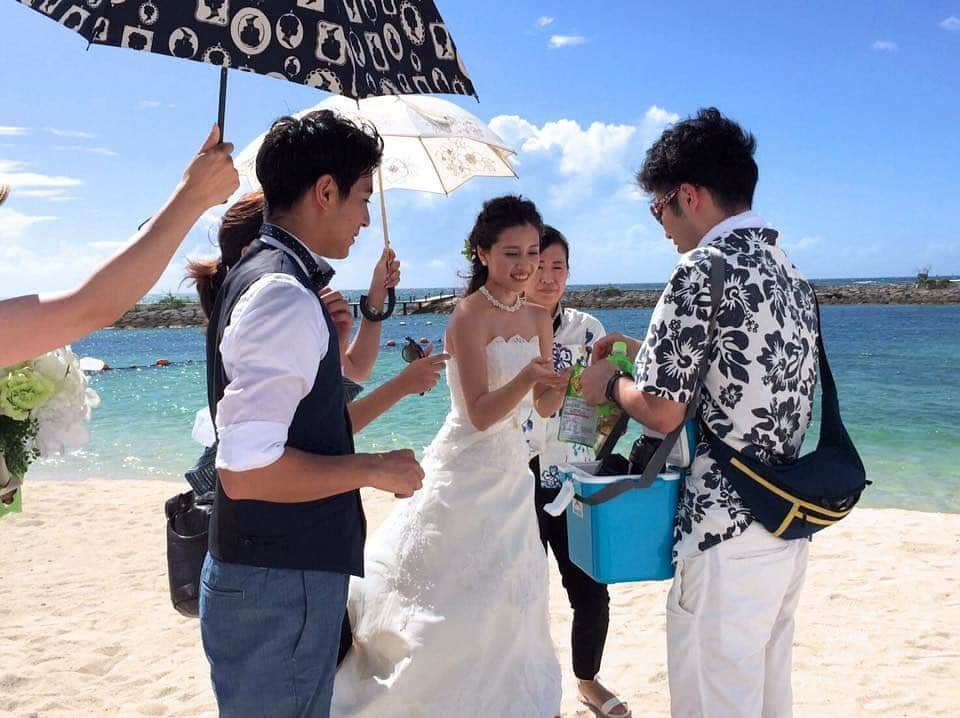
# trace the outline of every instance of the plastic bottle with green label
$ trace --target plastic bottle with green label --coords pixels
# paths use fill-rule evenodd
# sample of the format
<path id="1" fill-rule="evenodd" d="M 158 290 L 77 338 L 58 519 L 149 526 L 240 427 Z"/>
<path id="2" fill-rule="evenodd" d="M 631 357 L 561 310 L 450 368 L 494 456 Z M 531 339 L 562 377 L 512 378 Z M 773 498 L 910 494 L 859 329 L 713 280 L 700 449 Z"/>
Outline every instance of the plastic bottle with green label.
<path id="1" fill-rule="evenodd" d="M 597 407 L 597 423 L 594 447 L 599 448 L 606 440 L 622 415 L 623 410 L 613 402 L 607 402 Z M 615 342 L 612 347 L 611 354 L 606 357 L 607 361 L 613 364 L 623 372 L 632 373 L 633 362 L 627 355 L 627 346 L 625 342 Z"/>
<path id="2" fill-rule="evenodd" d="M 596 439 L 597 421 L 597 407 L 591 405 L 586 402 L 583 396 L 581 384 L 581 376 L 586 367 L 579 359 L 573 368 L 561 409 L 558 437 L 561 441 L 580 444 L 593 447 Z"/>

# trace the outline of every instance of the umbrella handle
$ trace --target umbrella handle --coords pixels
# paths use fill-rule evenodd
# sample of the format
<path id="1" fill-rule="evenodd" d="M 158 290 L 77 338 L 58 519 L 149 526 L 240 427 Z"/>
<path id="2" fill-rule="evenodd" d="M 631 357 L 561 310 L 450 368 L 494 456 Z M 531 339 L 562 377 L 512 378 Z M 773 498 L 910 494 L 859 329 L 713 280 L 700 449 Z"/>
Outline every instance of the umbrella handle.
<path id="1" fill-rule="evenodd" d="M 366 295 L 361 295 L 359 302 L 359 308 L 364 317 L 369 320 L 375 322 L 380 322 L 390 317 L 393 313 L 396 303 L 396 294 L 395 289 L 391 287 L 388 290 L 387 307 L 382 311 L 377 311 L 371 308 Z"/>
<path id="2" fill-rule="evenodd" d="M 393 313 L 396 303 L 396 295 L 395 288 L 388 288 L 388 301 L 386 309 L 382 311 L 376 311 L 370 307 L 366 295 L 361 296 L 359 302 L 359 308 L 364 317 L 370 321 L 379 322 L 389 318 Z M 384 242 L 386 248 L 390 247 L 382 173 L 379 165 L 377 171 L 377 175 L 379 186 L 379 194 Z"/>
<path id="3" fill-rule="evenodd" d="M 224 128 L 225 112 L 227 85 L 227 67 L 223 66 L 220 72 L 219 95 L 218 120 L 217 123 L 220 130 L 220 138 L 222 144 L 224 136 Z"/>

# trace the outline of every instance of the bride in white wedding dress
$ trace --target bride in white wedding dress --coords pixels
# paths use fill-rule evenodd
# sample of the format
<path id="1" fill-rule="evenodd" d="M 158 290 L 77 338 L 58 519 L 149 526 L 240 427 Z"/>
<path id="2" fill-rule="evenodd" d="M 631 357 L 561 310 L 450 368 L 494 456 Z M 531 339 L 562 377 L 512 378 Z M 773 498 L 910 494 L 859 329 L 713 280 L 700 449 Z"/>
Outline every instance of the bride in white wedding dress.
<path id="1" fill-rule="evenodd" d="M 452 407 L 438 435 L 424 453 L 424 487 L 412 498 L 400 504 L 367 544 L 364 579 L 353 579 L 348 605 L 355 641 L 336 677 L 331 715 L 346 718 L 413 718 L 439 716 L 498 718 L 550 718 L 559 714 L 561 673 L 549 632 L 547 563 L 533 510 L 533 484 L 528 474 L 528 451 L 520 426 L 518 405 L 532 393 L 537 412 L 547 417 L 559 408 L 567 377 L 552 370 L 552 327 L 546 310 L 524 304 L 520 294 L 537 267 L 542 220 L 531 202 L 515 197 L 500 197 L 486 203 L 469 238 L 474 257 L 468 294 L 458 305 L 448 326 L 444 350 L 452 355 L 447 371 Z"/>

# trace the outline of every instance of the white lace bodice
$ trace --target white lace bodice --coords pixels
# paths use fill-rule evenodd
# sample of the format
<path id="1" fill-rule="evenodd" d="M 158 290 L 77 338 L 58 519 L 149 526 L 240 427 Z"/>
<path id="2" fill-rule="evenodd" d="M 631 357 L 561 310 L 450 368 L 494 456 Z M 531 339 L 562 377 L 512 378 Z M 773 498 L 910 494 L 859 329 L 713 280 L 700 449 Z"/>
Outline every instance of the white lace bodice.
<path id="1" fill-rule="evenodd" d="M 487 344 L 485 349 L 487 357 L 487 383 L 490 390 L 499 389 L 511 381 L 533 359 L 540 355 L 539 337 L 527 339 L 515 334 L 508 339 L 497 337 Z M 463 394 L 456 357 L 447 362 L 447 380 L 451 397 L 451 415 L 447 420 L 454 419 L 471 428 Z M 507 425 L 519 425 L 519 406 L 511 410 L 506 416 L 487 431 L 491 431 Z"/>

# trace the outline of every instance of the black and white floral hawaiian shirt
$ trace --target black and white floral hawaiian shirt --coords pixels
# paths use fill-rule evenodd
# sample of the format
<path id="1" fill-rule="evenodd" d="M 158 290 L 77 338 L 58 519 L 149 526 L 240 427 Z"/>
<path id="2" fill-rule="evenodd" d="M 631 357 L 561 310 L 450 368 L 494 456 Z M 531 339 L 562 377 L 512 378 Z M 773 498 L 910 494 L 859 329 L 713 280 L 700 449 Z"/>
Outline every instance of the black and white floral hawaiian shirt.
<path id="1" fill-rule="evenodd" d="M 711 302 L 709 246 L 720 250 L 726 262 L 724 289 L 717 321 L 717 336 L 710 344 L 710 361 L 704 385 L 700 416 L 717 436 L 737 450 L 771 465 L 796 459 L 811 417 L 817 374 L 817 318 L 812 287 L 778 246 L 778 232 L 767 227 L 756 214 L 749 212 L 728 219 L 709 232 L 699 246 L 681 257 L 653 313 L 647 337 L 636 359 L 636 384 L 645 392 L 679 402 L 688 403 L 695 387 L 695 377 L 707 340 Z M 684 560 L 743 532 L 753 519 L 710 455 L 706 441 L 701 439 L 681 497 L 675 530 L 674 558 Z"/>

